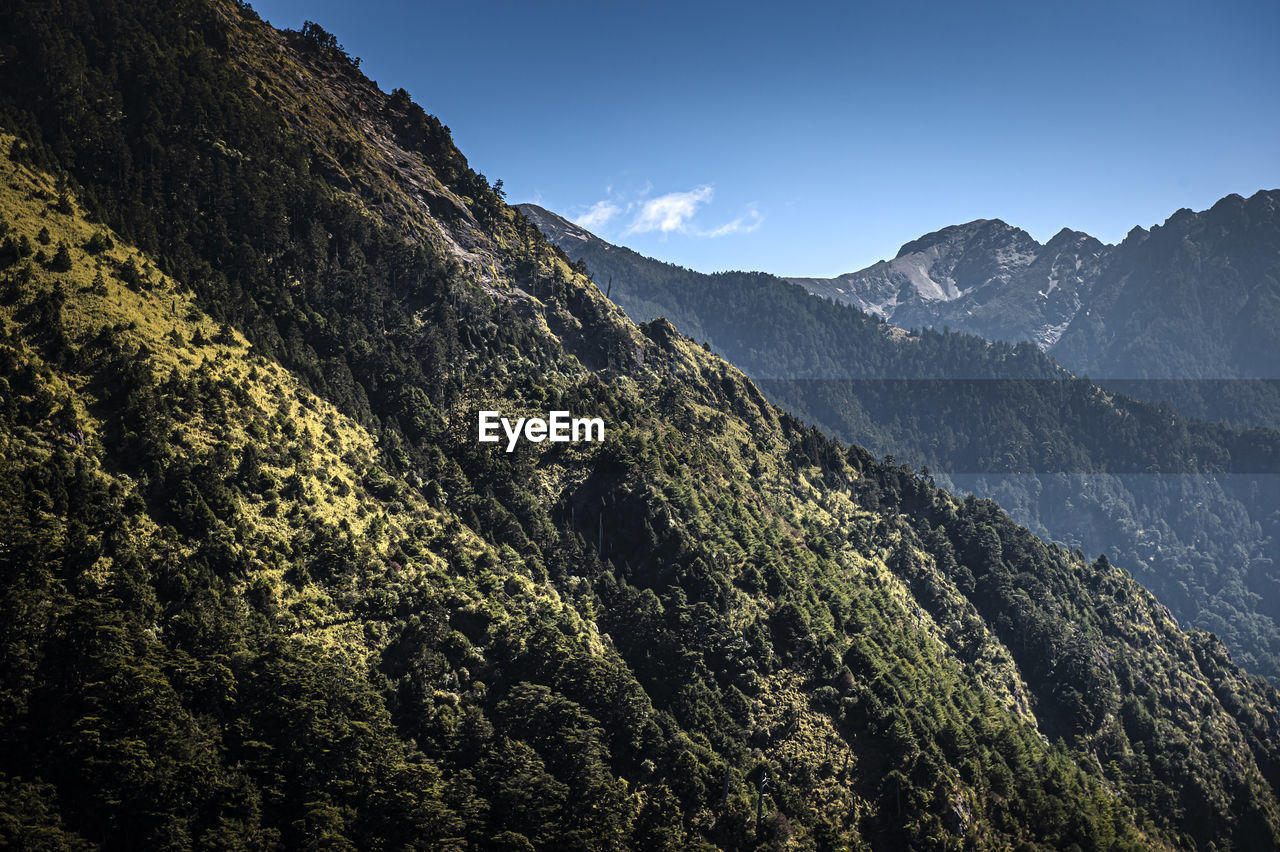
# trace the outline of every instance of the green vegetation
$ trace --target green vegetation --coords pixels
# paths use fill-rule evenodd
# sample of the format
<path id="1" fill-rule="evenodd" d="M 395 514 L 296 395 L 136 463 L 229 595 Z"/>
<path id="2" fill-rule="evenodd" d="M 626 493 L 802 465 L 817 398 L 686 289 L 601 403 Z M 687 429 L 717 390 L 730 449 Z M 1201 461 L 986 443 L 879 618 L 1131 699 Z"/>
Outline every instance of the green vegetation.
<path id="1" fill-rule="evenodd" d="M 559 242 L 582 255 L 583 266 L 612 281 L 612 298 L 639 322 L 664 314 L 684 332 L 703 339 L 752 377 L 772 401 L 838 437 L 931 471 L 946 487 L 991 498 L 1040 535 L 1092 554 L 1104 553 L 1128 568 L 1185 622 L 1218 634 L 1232 649 L 1239 664 L 1276 682 L 1280 677 L 1280 496 L 1274 482 L 1280 460 L 1280 432 L 1235 428 L 1178 417 L 1172 410 L 1111 393 L 1065 372 L 1028 342 L 1014 346 L 948 332 L 903 332 L 853 308 L 811 296 L 800 287 L 762 273 L 701 274 L 642 257 L 627 249 L 564 234 L 574 227 L 538 207 L 524 210 Z"/>
<path id="2" fill-rule="evenodd" d="M 1122 569 L 1043 544 L 984 500 L 958 501 L 912 471 L 832 441 L 773 408 L 741 373 L 659 322 L 634 326 L 465 163 L 443 127 L 400 94 L 382 95 L 320 31 L 277 34 L 236 3 L 20 3 L 9 19 L 0 101 L 9 133 L 0 144 L 0 237 L 66 247 L 66 264 L 19 250 L 0 257 L 0 487 L 0 836 L 11 845 L 123 849 L 163 847 L 390 849 L 1272 848 L 1280 839 L 1275 749 L 1280 695 L 1234 667 L 1215 638 L 1184 632 Z M 559 407 L 606 417 L 610 439 L 602 444 L 477 445 L 472 430 L 480 407 L 527 414 Z"/>

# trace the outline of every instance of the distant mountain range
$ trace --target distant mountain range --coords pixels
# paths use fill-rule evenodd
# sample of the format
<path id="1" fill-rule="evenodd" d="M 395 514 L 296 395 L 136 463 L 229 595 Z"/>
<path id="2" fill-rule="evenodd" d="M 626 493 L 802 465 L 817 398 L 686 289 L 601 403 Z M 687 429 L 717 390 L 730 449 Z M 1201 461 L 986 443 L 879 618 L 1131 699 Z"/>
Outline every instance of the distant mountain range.
<path id="1" fill-rule="evenodd" d="M 1085 233 L 1063 229 L 1043 246 L 1022 230 L 997 219 L 973 221 L 928 234 L 904 245 L 893 259 L 832 279 L 788 278 L 813 293 L 856 306 L 903 328 L 946 326 L 994 340 L 1033 342 L 1073 371 L 1098 378 L 1177 379 L 1280 377 L 1280 240 L 1280 191 L 1260 191 L 1248 199 L 1232 194 L 1199 214 L 1183 208 L 1149 231 L 1136 226 L 1120 244 L 1110 247 Z"/>
<path id="2" fill-rule="evenodd" d="M 1190 415 L 1249 425 L 1280 425 L 1280 191 L 1260 191 L 1247 199 L 1231 194 L 1201 213 L 1182 208 L 1150 231 L 1136 226 L 1119 245 L 1107 245 L 1084 233 L 1064 229 L 1042 246 L 1024 231 L 995 218 L 951 226 L 908 242 L 893 259 L 832 279 L 788 278 L 816 295 L 855 306 L 902 328 L 949 328 L 995 340 L 1032 342 L 1072 371 L 1141 398 L 1167 402 Z"/>

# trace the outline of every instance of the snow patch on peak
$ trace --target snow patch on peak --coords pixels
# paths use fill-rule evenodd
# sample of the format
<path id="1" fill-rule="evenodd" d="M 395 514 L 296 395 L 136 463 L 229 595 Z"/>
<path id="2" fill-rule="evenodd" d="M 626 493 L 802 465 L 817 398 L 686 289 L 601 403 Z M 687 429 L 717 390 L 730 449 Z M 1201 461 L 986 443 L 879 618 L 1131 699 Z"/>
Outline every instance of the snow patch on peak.
<path id="1" fill-rule="evenodd" d="M 938 280 L 931 275 L 942 254 L 940 246 L 934 245 L 923 251 L 904 257 L 897 258 L 889 265 L 892 270 L 904 276 L 919 297 L 931 301 L 958 299 L 962 292 L 950 276 L 939 276 Z"/>

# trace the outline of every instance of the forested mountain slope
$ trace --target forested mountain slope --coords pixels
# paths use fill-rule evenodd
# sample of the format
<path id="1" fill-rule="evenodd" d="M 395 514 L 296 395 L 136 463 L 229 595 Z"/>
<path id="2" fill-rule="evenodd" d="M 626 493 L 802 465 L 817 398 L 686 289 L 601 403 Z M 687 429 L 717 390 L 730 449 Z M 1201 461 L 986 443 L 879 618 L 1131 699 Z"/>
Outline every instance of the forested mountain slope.
<path id="1" fill-rule="evenodd" d="M 634 326 L 472 170 L 439 124 L 402 95 L 379 93 L 320 27 L 280 34 L 232 2 L 3 4 L 0 268 L 0 625 L 0 830 L 9 844 L 50 847 L 554 849 L 933 848 L 1272 848 L 1280 838 L 1279 695 L 1237 670 L 1214 637 L 1184 631 L 1123 569 L 1045 545 L 984 500 L 957 500 L 911 472 L 831 441 L 770 406 L 743 375 L 660 322 Z M 607 420 L 604 444 L 523 444 L 513 453 L 475 442 L 476 411 L 491 407 L 515 414 L 565 408 Z"/>
<path id="2" fill-rule="evenodd" d="M 957 333 L 907 333 L 851 307 L 810 296 L 799 287 L 761 273 L 701 274 L 643 257 L 623 247 L 612 246 L 548 211 L 527 204 L 521 208 L 561 247 L 606 283 L 612 298 L 639 322 L 663 315 L 713 347 L 755 379 L 770 399 L 835 435 L 917 466 L 925 465 L 951 487 L 993 499 L 1038 533 L 1095 555 L 1104 552 L 1126 566 L 1184 621 L 1219 634 L 1245 668 L 1273 679 L 1280 677 L 1280 490 L 1276 473 L 1280 439 L 1275 431 L 1231 428 L 1182 418 L 1167 409 L 1105 391 L 1065 371 L 1029 343 L 1012 346 Z"/>

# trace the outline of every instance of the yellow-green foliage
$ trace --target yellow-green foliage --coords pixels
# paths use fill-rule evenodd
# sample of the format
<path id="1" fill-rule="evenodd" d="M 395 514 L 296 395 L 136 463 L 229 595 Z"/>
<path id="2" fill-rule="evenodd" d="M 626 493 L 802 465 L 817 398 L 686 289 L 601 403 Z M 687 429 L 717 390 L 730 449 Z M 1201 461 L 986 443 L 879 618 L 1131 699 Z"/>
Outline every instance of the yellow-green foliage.
<path id="1" fill-rule="evenodd" d="M 226 446 L 239 456 L 250 444 L 259 450 L 263 470 L 279 486 L 295 475 L 302 481 L 301 494 L 283 497 L 278 486 L 241 495 L 237 512 L 256 538 L 285 544 L 315 522 L 351 533 L 379 563 L 388 563 L 395 545 L 411 537 L 428 540 L 449 526 L 453 545 L 472 559 L 499 555 L 483 540 L 446 513 L 427 504 L 416 487 L 392 482 L 396 500 L 370 494 L 365 479 L 381 468 L 374 440 L 361 426 L 312 393 L 281 366 L 254 354 L 240 333 L 229 329 L 230 339 L 219 343 L 221 328 L 194 303 L 190 289 L 162 274 L 151 260 L 103 226 L 88 222 L 80 213 L 64 214 L 56 211 L 57 182 L 50 176 L 0 157 L 0 211 L 15 237 L 26 235 L 34 244 L 41 229 L 48 229 L 52 246 L 69 245 L 72 269 L 57 273 L 28 260 L 18 273 L 27 278 L 20 299 L 0 307 L 0 321 L 11 327 L 33 294 L 59 287 L 66 295 L 61 321 L 73 345 L 86 342 L 104 329 L 116 329 L 126 347 L 149 352 L 159 383 L 172 377 L 234 383 L 246 392 L 246 402 L 222 392 L 222 410 L 212 419 L 201 410 L 175 428 L 171 441 L 178 454 L 196 460 Z M 258 568 L 240 581 L 238 591 L 265 584 L 279 603 L 282 624 L 291 624 L 297 636 L 316 640 L 338 652 L 363 659 L 368 650 L 363 628 L 328 590 L 311 582 L 298 587 L 282 580 L 286 566 L 251 560 Z M 50 368 L 34 351 L 21 353 L 41 372 L 53 398 L 68 398 L 75 407 L 77 426 L 94 446 L 100 442 L 104 425 L 93 413 L 98 406 L 89 375 Z M 438 581 L 448 560 L 425 549 L 411 564 L 385 568 L 388 590 Z M 130 288 L 120 277 L 120 269 L 131 260 L 142 273 L 143 286 Z M 28 435 L 24 451 L 46 458 L 52 447 L 42 436 Z M 107 235 L 115 245 L 94 255 L 84 248 L 94 235 Z M 527 584 L 525 593 L 559 606 L 555 591 Z M 6 458 L 17 458 L 19 436 L 5 434 Z M 141 515 L 134 534 L 146 540 L 156 529 Z M 599 638 L 570 613 L 591 646 L 599 650 Z M 109 581 L 108 565 L 101 565 L 93 575 L 98 584 Z M 135 488 L 127 476 L 114 475 L 124 489 Z M 0 135 L 0 147 L 7 150 L 14 137 Z"/>

